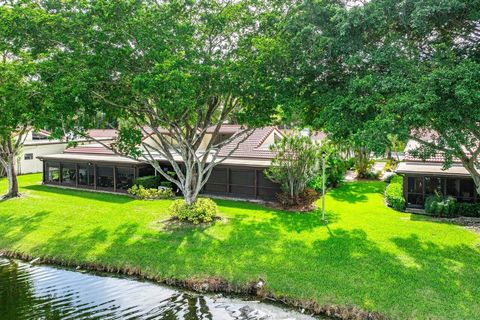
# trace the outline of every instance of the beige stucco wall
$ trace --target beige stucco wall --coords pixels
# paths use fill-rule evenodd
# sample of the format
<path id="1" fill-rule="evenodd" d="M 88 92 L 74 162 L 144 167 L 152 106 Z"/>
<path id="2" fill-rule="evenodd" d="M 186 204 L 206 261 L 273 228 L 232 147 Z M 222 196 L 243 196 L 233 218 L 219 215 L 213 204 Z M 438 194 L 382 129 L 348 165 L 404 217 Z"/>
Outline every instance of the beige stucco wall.
<path id="1" fill-rule="evenodd" d="M 31 145 L 27 145 L 23 147 L 20 154 L 17 159 L 17 170 L 18 174 L 37 173 L 43 171 L 42 163 L 43 162 L 36 157 L 43 155 L 48 155 L 62 153 L 65 149 L 68 143 L 60 143 L 56 144 L 49 144 Z M 25 154 L 29 153 L 33 153 L 33 159 L 29 160 L 25 160 Z"/>

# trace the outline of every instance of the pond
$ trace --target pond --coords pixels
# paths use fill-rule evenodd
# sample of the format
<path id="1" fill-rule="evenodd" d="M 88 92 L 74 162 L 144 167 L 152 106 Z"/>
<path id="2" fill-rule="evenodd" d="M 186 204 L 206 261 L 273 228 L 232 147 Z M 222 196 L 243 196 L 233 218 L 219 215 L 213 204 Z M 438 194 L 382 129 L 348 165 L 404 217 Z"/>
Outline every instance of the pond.
<path id="1" fill-rule="evenodd" d="M 41 265 L 32 265 L 16 260 L 0 258 L 0 319 L 14 320 L 21 319 L 181 319 L 189 320 L 206 319 L 250 319 L 254 320 L 267 319 L 291 319 L 310 320 L 316 318 L 277 305 L 235 297 L 226 297 L 221 295 L 199 294 L 180 290 L 150 282 L 124 277 L 117 277 L 101 273 L 86 273 L 73 270 Z"/>

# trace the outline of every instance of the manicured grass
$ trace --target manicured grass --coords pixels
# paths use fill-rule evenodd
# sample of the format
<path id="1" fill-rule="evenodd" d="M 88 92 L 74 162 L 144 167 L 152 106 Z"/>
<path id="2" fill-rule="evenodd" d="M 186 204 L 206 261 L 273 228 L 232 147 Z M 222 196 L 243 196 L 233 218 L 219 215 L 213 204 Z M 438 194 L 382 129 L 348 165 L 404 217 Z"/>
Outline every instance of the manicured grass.
<path id="1" fill-rule="evenodd" d="M 323 304 L 353 305 L 365 309 L 378 311 L 392 318 L 445 319 L 472 319 L 480 316 L 480 236 L 457 226 L 430 221 L 429 218 L 396 212 L 384 206 L 382 194 L 384 184 L 380 182 L 349 183 L 330 192 L 326 200 L 328 226 L 320 224 L 320 213 L 302 214 L 281 212 L 248 203 L 229 201 L 217 201 L 222 214 L 227 220 L 205 228 L 196 227 L 163 229 L 160 221 L 169 217 L 168 210 L 170 201 L 137 201 L 127 197 L 61 189 L 39 185 L 40 175 L 20 176 L 22 198 L 0 202 L 0 249 L 17 250 L 37 256 L 45 255 L 81 262 L 95 262 L 120 266 L 139 267 L 151 274 L 180 279 L 213 275 L 221 276 L 237 284 L 243 284 L 261 277 L 267 281 L 267 288 L 277 294 L 295 298 L 314 299 Z M 0 192 L 6 188 L 6 180 L 0 180 Z"/>

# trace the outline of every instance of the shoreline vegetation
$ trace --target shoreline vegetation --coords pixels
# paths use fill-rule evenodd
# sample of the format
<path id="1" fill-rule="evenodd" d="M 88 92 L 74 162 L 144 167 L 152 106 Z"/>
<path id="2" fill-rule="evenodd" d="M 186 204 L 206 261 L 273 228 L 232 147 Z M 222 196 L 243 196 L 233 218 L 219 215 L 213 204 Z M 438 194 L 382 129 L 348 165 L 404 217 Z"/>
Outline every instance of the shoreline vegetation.
<path id="1" fill-rule="evenodd" d="M 93 271 L 137 277 L 141 279 L 199 293 L 217 293 L 245 295 L 281 304 L 287 307 L 297 309 L 303 312 L 308 312 L 313 315 L 345 320 L 382 320 L 388 318 L 377 312 L 367 311 L 351 306 L 340 306 L 329 304 L 323 305 L 311 300 L 304 300 L 294 299 L 283 296 L 278 296 L 264 289 L 265 282 L 261 278 L 244 285 L 233 285 L 226 280 L 219 277 L 196 278 L 184 279 L 184 280 L 172 278 L 161 278 L 145 274 L 141 269 L 131 268 L 119 268 L 112 266 L 92 264 L 90 263 L 77 263 L 74 261 L 58 260 L 54 258 L 44 257 L 35 257 L 24 253 L 9 251 L 2 251 L 0 248 L 0 257 L 12 259 L 17 259 L 31 263 L 73 268 L 77 270 Z"/>
<path id="2" fill-rule="evenodd" d="M 406 319 L 415 318 L 458 319 L 473 318 L 480 313 L 480 303 L 476 297 L 480 296 L 480 236 L 453 224 L 436 221 L 429 217 L 397 212 L 385 206 L 383 200 L 384 182 L 350 182 L 328 192 L 326 199 L 328 226 L 320 222 L 321 212 L 305 213 L 286 212 L 252 203 L 216 199 L 222 219 L 208 225 L 190 226 L 172 224 L 165 228 L 165 220 L 170 217 L 171 200 L 141 201 L 125 196 L 55 188 L 39 184 L 41 174 L 19 176 L 21 197 L 0 202 L 0 250 L 5 256 L 43 263 L 133 275 L 200 292 L 219 292 L 249 294 L 278 301 L 287 305 L 342 319 Z M 6 181 L 0 179 L 0 190 L 6 188 Z"/>

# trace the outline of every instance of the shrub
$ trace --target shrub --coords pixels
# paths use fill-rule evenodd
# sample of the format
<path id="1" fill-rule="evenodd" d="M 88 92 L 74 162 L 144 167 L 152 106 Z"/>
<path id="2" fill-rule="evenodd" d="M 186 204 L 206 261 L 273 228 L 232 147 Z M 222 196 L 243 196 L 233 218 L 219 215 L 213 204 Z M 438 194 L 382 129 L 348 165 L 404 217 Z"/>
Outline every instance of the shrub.
<path id="1" fill-rule="evenodd" d="M 385 197 L 387 204 L 396 210 L 400 211 L 404 211 L 406 207 L 406 203 L 405 199 L 403 195 L 403 177 L 397 175 L 390 177 L 390 182 L 387 186 L 385 192 Z"/>
<path id="2" fill-rule="evenodd" d="M 161 184 L 162 177 L 158 175 L 159 176 L 148 176 L 140 177 L 134 180 L 134 185 L 142 186 L 147 189 L 154 188 L 158 188 Z"/>
<path id="3" fill-rule="evenodd" d="M 387 172 L 393 172 L 396 168 L 398 164 L 398 161 L 394 159 L 388 159 L 384 167 L 384 171 Z"/>
<path id="4" fill-rule="evenodd" d="M 177 200 L 171 205 L 170 209 L 172 213 L 172 216 L 182 221 L 186 221 L 190 222 L 194 224 L 204 223 L 213 221 L 214 217 L 218 215 L 218 208 L 215 202 L 210 199 L 206 198 L 199 198 L 195 203 L 191 205 L 187 205 L 184 200 Z"/>
<path id="5" fill-rule="evenodd" d="M 277 194 L 277 199 L 280 204 L 285 208 L 291 208 L 298 207 L 302 209 L 306 209 L 310 208 L 315 201 L 319 199 L 320 195 L 317 191 L 311 188 L 305 188 L 304 191 L 299 194 L 297 198 L 292 198 L 289 193 L 283 192 Z"/>
<path id="6" fill-rule="evenodd" d="M 455 215 L 463 216 L 468 217 L 476 217 L 480 218 L 480 203 L 472 203 L 456 202 L 455 205 L 454 211 Z"/>
<path id="7" fill-rule="evenodd" d="M 363 174 L 362 178 L 368 180 L 377 180 L 379 179 L 381 175 L 381 171 L 377 171 L 373 172 L 374 171 L 370 171 L 368 172 Z"/>
<path id="8" fill-rule="evenodd" d="M 456 199 L 452 197 L 442 197 L 438 195 L 433 195 L 426 198 L 425 204 L 425 212 L 431 214 L 443 217 L 451 217 L 456 215 Z"/>
<path id="9" fill-rule="evenodd" d="M 128 193 L 135 196 L 136 198 L 141 199 L 151 199 L 149 200 L 156 199 L 170 199 L 174 198 L 174 194 L 172 190 L 168 188 L 160 189 L 148 188 L 148 189 L 141 185 L 140 186 L 136 185 L 135 185 L 128 189 Z"/>
<path id="10" fill-rule="evenodd" d="M 173 183 L 169 181 L 161 181 L 160 184 L 161 187 L 169 188 L 173 188 Z"/>

